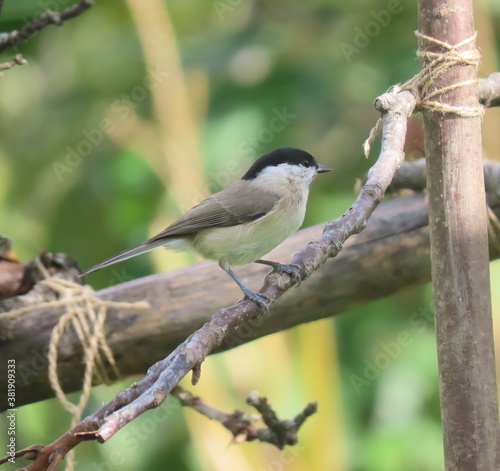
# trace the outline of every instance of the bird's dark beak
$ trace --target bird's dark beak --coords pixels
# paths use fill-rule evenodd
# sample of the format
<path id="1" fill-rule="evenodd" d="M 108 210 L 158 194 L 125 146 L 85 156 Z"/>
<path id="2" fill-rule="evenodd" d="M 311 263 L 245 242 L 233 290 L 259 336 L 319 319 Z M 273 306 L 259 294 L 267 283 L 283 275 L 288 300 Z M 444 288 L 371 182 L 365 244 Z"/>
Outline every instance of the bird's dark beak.
<path id="1" fill-rule="evenodd" d="M 318 164 L 317 174 L 318 173 L 324 173 L 332 171 L 333 170 L 329 167 L 322 164 Z"/>

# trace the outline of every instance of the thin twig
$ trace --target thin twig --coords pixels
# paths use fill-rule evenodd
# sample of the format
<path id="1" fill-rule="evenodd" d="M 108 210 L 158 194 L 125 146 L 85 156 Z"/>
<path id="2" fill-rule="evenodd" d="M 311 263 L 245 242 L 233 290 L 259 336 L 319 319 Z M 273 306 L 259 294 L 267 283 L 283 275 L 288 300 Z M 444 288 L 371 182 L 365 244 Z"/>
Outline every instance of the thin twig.
<path id="1" fill-rule="evenodd" d="M 8 61 L 0 63 L 0 75 L 2 75 L 4 70 L 8 70 L 16 66 L 28 64 L 28 61 L 21 55 L 23 54 L 18 54 L 14 56 L 14 58 L 10 61 Z"/>
<path id="2" fill-rule="evenodd" d="M 275 412 L 268 403 L 267 398 L 259 396 L 255 391 L 247 397 L 247 403 L 252 406 L 258 411 L 260 415 L 251 415 L 238 410 L 231 413 L 224 412 L 205 403 L 198 397 L 180 387 L 176 386 L 170 393 L 180 401 L 181 405 L 191 408 L 211 419 L 219 422 L 232 433 L 234 443 L 257 440 L 275 445 L 282 450 L 285 445 L 293 445 L 297 443 L 297 432 L 307 418 L 317 412 L 317 402 L 311 402 L 294 418 L 290 420 L 279 420 Z M 261 418 L 267 427 L 258 427 L 253 424 Z"/>
<path id="3" fill-rule="evenodd" d="M 8 33 L 0 33 L 0 52 L 10 48 L 14 48 L 25 42 L 39 31 L 49 25 L 61 26 L 66 21 L 78 16 L 93 5 L 93 0 L 80 0 L 79 2 L 60 11 L 55 12 L 50 10 L 46 11 L 40 15 L 25 23 L 20 30 L 15 30 Z"/>
<path id="4" fill-rule="evenodd" d="M 247 398 L 247 403 L 255 408 L 261 415 L 263 421 L 267 427 L 257 429 L 257 438 L 261 441 L 273 444 L 282 450 L 285 445 L 295 445 L 297 442 L 297 431 L 303 424 L 308 417 L 317 412 L 318 404 L 315 402 L 308 403 L 305 408 L 291 420 L 279 420 L 277 415 L 268 402 L 266 397 L 259 396 L 258 392 L 253 392 Z"/>

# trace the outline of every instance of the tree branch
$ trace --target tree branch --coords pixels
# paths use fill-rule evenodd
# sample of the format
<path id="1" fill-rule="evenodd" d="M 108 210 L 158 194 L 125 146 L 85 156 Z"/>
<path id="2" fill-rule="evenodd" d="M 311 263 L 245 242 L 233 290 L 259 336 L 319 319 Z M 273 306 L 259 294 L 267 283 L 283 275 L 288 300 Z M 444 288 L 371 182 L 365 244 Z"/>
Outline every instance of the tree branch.
<path id="1" fill-rule="evenodd" d="M 8 70 L 16 66 L 28 64 L 28 61 L 20 54 L 18 54 L 14 56 L 14 57 L 11 61 L 7 61 L 3 62 L 0 63 L 0 75 L 2 75 L 4 70 Z"/>
<path id="2" fill-rule="evenodd" d="M 368 181 L 362 188 L 354 204 L 339 218 L 327 224 L 322 235 L 294 256 L 291 262 L 299 267 L 300 276 L 304 281 L 329 258 L 337 256 L 348 237 L 363 230 L 368 219 L 383 197 L 384 193 L 403 158 L 403 147 L 407 120 L 416 105 L 415 97 L 409 92 L 402 92 L 398 94 L 387 94 L 379 98 L 376 103 L 377 109 L 384 112 L 383 121 L 382 151 L 377 161 L 370 171 Z M 223 309 L 214 315 L 210 321 L 193 334 L 166 358 L 151 367 L 147 376 L 137 383 L 135 391 L 125 390 L 119 400 L 120 407 L 107 414 L 95 435 L 96 439 L 102 442 L 106 441 L 125 425 L 148 409 L 158 407 L 177 384 L 189 371 L 198 369 L 208 354 L 218 348 L 226 337 L 227 333 L 243 323 L 258 320 L 261 315 L 256 304 L 246 299 L 231 307 Z M 267 276 L 263 287 L 259 291 L 273 302 L 292 286 L 293 282 L 288 275 L 274 275 Z"/>
<path id="3" fill-rule="evenodd" d="M 268 334 L 346 311 L 356 306 L 398 291 L 411 284 L 430 282 L 430 266 L 428 248 L 427 208 L 423 194 L 385 201 L 375 210 L 365 230 L 348 241 L 334 263 L 327 263 L 314 275 L 313 279 L 296 290 L 289 291 L 274 307 L 270 316 L 259 323 L 255 321 L 229 333 L 218 350 L 226 350 Z M 152 309 L 136 311 L 121 309 L 110 309 L 106 322 L 106 337 L 123 376 L 142 374 L 151 364 L 169 353 L 190 334 L 210 319 L 211 313 L 240 296 L 238 290 L 214 263 L 202 262 L 176 271 L 150 276 L 114 286 L 96 293 L 103 300 L 135 303 L 145 299 L 145 292 Z M 62 313 L 60 309 L 44 309 L 40 308 L 13 318 L 0 315 L 0 357 L 15 358 L 18 372 L 16 398 L 19 406 L 54 396 L 47 375 L 47 348 L 52 330 Z M 81 343 L 71 330 L 65 333 L 64 346 L 59 353 L 58 369 L 64 391 L 71 392 L 81 389 L 83 372 Z M 393 178 L 399 185 L 390 184 L 394 190 L 425 186 L 425 176 L 421 161 L 404 162 Z M 273 252 L 272 258 L 282 261 L 321 234 L 322 226 L 316 226 L 298 232 Z M 484 171 L 489 204 L 500 219 L 500 200 L 496 190 L 500 184 L 500 166 L 499 162 L 485 161 Z M 39 284 L 27 295 L 0 301 L 0 312 L 54 299 L 55 293 L 42 291 Z M 61 256 L 42 255 L 41 260 L 49 271 L 75 281 L 79 275 L 73 262 Z M 268 270 L 254 264 L 240 269 L 242 277 L 249 286 L 256 286 Z M 16 263 L 22 267 L 27 266 L 29 277 L 20 273 L 16 279 L 41 280 L 40 275 L 34 271 L 37 265 Z M 0 276 L 3 281 L 11 270 L 12 262 L 0 260 Z M 497 258 L 500 245 L 492 233 L 490 258 Z M 0 362 L 0 383 L 7 380 L 7 367 Z M 113 276 L 121 278 L 124 272 L 115 272 Z M 8 407 L 4 397 L 0 409 Z M 214 294 L 213 285 L 221 289 Z"/>
<path id="4" fill-rule="evenodd" d="M 257 410 L 261 415 L 253 416 L 237 410 L 232 413 L 228 413 L 215 408 L 205 403 L 198 397 L 186 391 L 177 385 L 170 393 L 179 400 L 183 406 L 190 407 L 205 416 L 220 423 L 233 434 L 233 443 L 257 440 L 272 444 L 282 449 L 287 445 L 295 445 L 297 441 L 297 432 L 307 418 L 317 412 L 318 403 L 314 402 L 309 403 L 296 417 L 290 420 L 279 420 L 275 412 L 268 403 L 267 398 L 259 396 L 256 392 L 251 393 L 247 398 L 246 402 Z M 257 427 L 253 425 L 258 419 L 262 419 L 267 427 Z"/>
<path id="5" fill-rule="evenodd" d="M 429 281 L 428 238 L 426 234 L 427 212 L 423 194 L 407 198 L 399 198 L 380 204 L 371 218 L 366 230 L 350 239 L 334 263 L 326 263 L 308 283 L 303 283 L 299 289 L 289 291 L 273 308 L 271 315 L 229 332 L 218 350 L 225 350 L 268 334 L 345 311 L 356 305 L 387 295 L 412 283 Z M 152 309 L 137 311 L 113 309 L 108 312 L 106 323 L 106 336 L 122 374 L 127 375 L 143 373 L 152 363 L 162 358 L 197 329 L 210 319 L 212 313 L 240 296 L 238 289 L 225 274 L 212 262 L 202 262 L 176 271 L 150 276 L 114 286 L 96 293 L 103 300 L 135 303 L 146 298 Z M 54 396 L 48 381 L 46 352 L 52 330 L 62 313 L 60 309 L 34 309 L 20 316 L 11 317 L 0 314 L 0 356 L 16 359 L 18 378 L 16 389 L 16 402 L 20 405 Z M 83 367 L 80 361 L 82 350 L 77 336 L 71 330 L 65 333 L 64 346 L 59 353 L 58 369 L 64 390 L 68 392 L 80 389 Z M 323 227 L 319 225 L 298 232 L 271 254 L 273 259 L 285 262 L 292 254 L 321 234 Z M 0 301 L 0 311 L 7 311 L 54 298 L 54 293 L 40 290 L 41 285 L 36 285 L 35 289 L 26 295 Z M 256 286 L 266 274 L 268 268 L 253 264 L 240 269 L 242 277 L 249 286 Z M 59 256 L 58 260 L 57 271 L 72 280 L 77 276 L 74 266 Z M 0 382 L 7 376 L 6 365 L 0 362 Z M 43 258 L 45 267 L 54 258 Z M 3 397 L 1 407 L 7 405 Z M 213 285 L 220 288 L 214 293 Z M 34 274 L 30 278 L 41 279 Z"/>
<path id="6" fill-rule="evenodd" d="M 53 460 L 57 460 L 80 442 L 91 437 L 101 442 L 106 441 L 122 427 L 147 410 L 159 406 L 182 378 L 191 370 L 198 372 L 201 364 L 207 355 L 221 346 L 229 333 L 245 322 L 261 322 L 262 315 L 255 303 L 245 299 L 230 307 L 221 310 L 207 323 L 180 345 L 166 358 L 153 365 L 143 379 L 117 394 L 113 400 L 85 419 L 64 435 L 38 452 L 34 462 L 26 468 L 31 470 L 48 468 Z M 368 181 L 362 188 L 354 204 L 339 218 L 327 224 L 323 234 L 295 255 L 291 262 L 298 265 L 301 277 L 304 281 L 329 258 L 337 255 L 348 238 L 364 229 L 369 218 L 381 200 L 403 158 L 403 149 L 407 120 L 417 102 L 411 92 L 404 91 L 399 93 L 382 95 L 376 102 L 376 107 L 382 114 L 382 152 L 369 173 Z M 287 274 L 273 274 L 267 276 L 264 285 L 259 291 L 273 302 L 288 290 L 294 283 Z M 192 378 L 197 379 L 198 373 Z"/>
<path id="7" fill-rule="evenodd" d="M 93 5 L 93 0 L 80 0 L 79 2 L 58 12 L 48 10 L 24 24 L 20 30 L 15 30 L 8 33 L 0 33 L 0 53 L 7 49 L 14 48 L 20 45 L 44 28 L 49 25 L 61 26 L 66 21 L 76 17 L 88 9 Z"/>
<path id="8" fill-rule="evenodd" d="M 390 185 L 387 190 L 387 193 L 392 193 L 407 189 L 419 192 L 424 190 L 427 186 L 427 181 L 426 158 L 419 158 L 412 161 L 404 161 L 397 171 Z M 483 158 L 484 187 L 487 193 L 495 193 L 500 185 L 500 162 Z M 361 180 L 362 183 L 366 182 L 368 176 L 365 174 Z"/>

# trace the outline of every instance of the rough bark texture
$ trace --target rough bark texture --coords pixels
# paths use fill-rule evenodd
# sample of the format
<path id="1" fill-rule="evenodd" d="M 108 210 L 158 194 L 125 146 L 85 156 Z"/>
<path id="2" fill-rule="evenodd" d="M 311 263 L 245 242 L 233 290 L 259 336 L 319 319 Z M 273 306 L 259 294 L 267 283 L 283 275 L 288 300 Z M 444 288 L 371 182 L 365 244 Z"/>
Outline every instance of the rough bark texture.
<path id="1" fill-rule="evenodd" d="M 364 231 L 350 240 L 333 263 L 328 263 L 313 275 L 313 279 L 288 293 L 276 304 L 270 316 L 257 326 L 243 326 L 222 345 L 222 349 L 229 349 L 260 337 L 300 324 L 340 313 L 353 307 L 396 292 L 411 284 L 428 282 L 430 278 L 429 246 L 425 195 L 418 194 L 385 202 L 377 208 Z M 139 279 L 97 292 L 100 298 L 130 302 L 142 300 L 145 293 L 153 307 L 147 311 L 111 310 L 107 317 L 106 332 L 122 374 L 127 375 L 142 373 L 153 363 L 169 353 L 192 332 L 205 323 L 220 306 L 234 301 L 240 294 L 227 275 L 214 263 L 203 262 L 180 270 Z M 0 314 L 0 330 L 5 335 L 0 344 L 0 357 L 16 359 L 18 375 L 16 390 L 18 406 L 54 396 L 48 382 L 46 353 L 51 331 L 61 313 L 58 309 L 39 309 L 15 319 L 3 321 Z M 81 347 L 75 335 L 70 331 L 65 338 L 60 353 L 59 372 L 64 389 L 69 392 L 79 390 L 83 373 Z M 296 250 L 321 232 L 322 226 L 317 226 L 299 232 L 275 252 L 277 259 L 285 261 L 287 254 Z M 267 268 L 251 265 L 240 270 L 249 286 L 258 286 Z M 492 194 L 490 205 L 500 217 L 500 197 Z M 6 363 L 0 363 L 0 384 L 6 381 Z M 215 294 L 213 284 L 221 288 Z"/>
<path id="2" fill-rule="evenodd" d="M 443 426 L 445 465 L 446 471 L 491 471 L 499 468 L 496 459 L 498 440 L 498 415 L 489 284 L 487 225 L 482 164 L 481 129 L 481 117 L 463 118 L 454 114 L 433 112 L 424 116 L 429 199 L 429 216 L 431 235 L 431 254 L 440 384 L 441 410 Z M 421 33 L 452 45 L 460 43 L 474 34 L 472 0 L 420 0 L 419 23 Z M 477 107 L 479 102 L 477 86 L 469 85 L 448 91 L 437 97 L 441 102 L 460 107 Z M 449 69 L 435 85 L 440 88 L 477 78 L 475 66 L 457 65 Z M 429 51 L 440 53 L 445 52 L 438 45 L 426 46 Z"/>
<path id="3" fill-rule="evenodd" d="M 313 275 L 312 279 L 287 293 L 259 325 L 243 326 L 223 342 L 221 349 L 226 350 L 259 337 L 303 323 L 337 314 L 355 306 L 395 292 L 410 284 L 426 282 L 430 277 L 428 254 L 427 213 L 423 194 L 386 202 L 376 210 L 366 230 L 351 239 L 333 263 L 328 263 Z M 106 336 L 123 375 L 143 373 L 150 365 L 164 357 L 192 333 L 201 326 L 222 306 L 231 304 L 241 296 L 237 286 L 215 263 L 202 262 L 176 271 L 142 278 L 97 292 L 97 296 L 111 300 L 134 302 L 147 299 L 152 307 L 146 311 L 110 310 L 106 324 Z M 0 344 L 0 357 L 16 359 L 18 378 L 16 386 L 16 404 L 21 405 L 50 397 L 54 395 L 48 383 L 46 353 L 51 331 L 61 315 L 61 309 L 38 309 L 13 319 L 3 320 L 0 314 L 0 330 L 3 338 Z M 75 334 L 71 331 L 64 336 L 59 355 L 59 374 L 66 392 L 80 389 L 83 369 L 81 348 Z M 273 252 L 272 259 L 286 261 L 288 256 L 322 233 L 323 226 L 316 226 L 299 232 Z M 257 287 L 269 270 L 255 263 L 239 269 L 245 283 L 252 287 Z M 0 367 L 0 383 L 5 379 L 7 362 L 1 362 Z"/>

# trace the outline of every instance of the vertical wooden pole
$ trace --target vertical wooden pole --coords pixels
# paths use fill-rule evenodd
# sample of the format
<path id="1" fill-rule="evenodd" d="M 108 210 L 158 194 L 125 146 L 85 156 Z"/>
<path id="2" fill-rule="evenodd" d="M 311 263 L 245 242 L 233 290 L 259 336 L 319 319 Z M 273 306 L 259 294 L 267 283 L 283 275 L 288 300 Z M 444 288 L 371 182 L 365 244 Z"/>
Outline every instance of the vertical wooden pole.
<path id="1" fill-rule="evenodd" d="M 497 393 L 492 329 L 487 230 L 487 219 L 482 164 L 481 117 L 461 117 L 454 113 L 433 112 L 425 113 L 424 120 L 428 181 L 432 272 L 440 384 L 440 394 L 446 471 L 491 471 L 500 469 L 496 458 L 499 436 Z M 474 35 L 473 8 L 472 0 L 419 0 L 419 32 L 452 45 L 459 43 Z M 477 85 L 467 85 L 443 93 L 432 99 L 457 107 L 478 107 Z M 475 66 L 457 65 L 450 68 L 435 84 L 435 89 L 478 78 Z M 438 45 L 425 42 L 422 49 L 439 53 L 446 52 Z M 473 49 L 474 43 L 464 46 Z M 426 58 L 423 65 L 430 61 Z"/>

